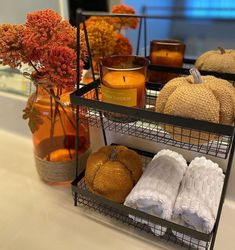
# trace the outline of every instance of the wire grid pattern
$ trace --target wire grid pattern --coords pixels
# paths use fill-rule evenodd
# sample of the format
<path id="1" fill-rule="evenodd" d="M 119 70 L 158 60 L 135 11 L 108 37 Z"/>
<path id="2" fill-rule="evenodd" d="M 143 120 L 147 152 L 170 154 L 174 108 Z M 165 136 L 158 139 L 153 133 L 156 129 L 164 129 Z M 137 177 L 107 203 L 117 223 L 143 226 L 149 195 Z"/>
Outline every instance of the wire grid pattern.
<path id="1" fill-rule="evenodd" d="M 80 121 L 82 123 L 118 133 L 124 134 L 156 142 L 161 143 L 180 148 L 214 156 L 225 159 L 227 157 L 230 147 L 232 136 L 225 136 L 193 129 L 156 122 L 156 123 L 122 114 L 114 113 L 108 111 L 95 109 L 87 107 L 80 106 L 80 110 L 82 114 Z M 154 111 L 158 91 L 152 90 L 147 90 L 145 110 Z M 94 89 L 84 95 L 83 98 L 90 99 L 95 99 L 95 91 Z"/>
<path id="2" fill-rule="evenodd" d="M 167 228 L 159 224 L 156 224 L 150 221 L 137 216 L 133 213 L 128 215 L 117 209 L 107 205 L 100 202 L 95 199 L 92 199 L 81 194 L 79 190 L 88 190 L 83 177 L 77 185 L 78 191 L 73 192 L 73 196 L 74 200 L 77 199 L 78 204 L 86 207 L 101 214 L 117 220 L 128 225 L 137 230 L 146 232 L 150 234 L 156 238 L 154 239 L 160 240 L 164 240 L 182 246 L 183 248 L 195 250 L 197 249 L 204 250 L 208 249 L 210 242 L 199 240 L 189 235 L 184 234 L 173 230 L 171 228 Z M 143 156 L 141 156 L 145 167 L 150 162 L 151 158 Z"/>
<path id="3" fill-rule="evenodd" d="M 133 215 L 132 214 L 132 218 L 131 218 L 123 214 L 118 210 L 110 206 L 105 205 L 87 197 L 78 194 L 77 199 L 78 204 L 80 204 L 98 212 L 106 216 L 108 216 L 122 222 L 127 224 L 139 230 L 152 234 L 161 240 L 169 241 L 173 243 L 181 246 L 188 249 L 199 249 L 201 250 L 208 249 L 209 245 L 209 242 L 202 241 L 187 235 L 181 233 L 176 231 L 172 232 L 171 229 L 166 229 L 160 225 L 157 225 Z M 86 189 L 84 181 L 81 183 L 79 183 L 79 188 Z M 75 200 L 75 196 L 73 194 L 74 198 Z"/>

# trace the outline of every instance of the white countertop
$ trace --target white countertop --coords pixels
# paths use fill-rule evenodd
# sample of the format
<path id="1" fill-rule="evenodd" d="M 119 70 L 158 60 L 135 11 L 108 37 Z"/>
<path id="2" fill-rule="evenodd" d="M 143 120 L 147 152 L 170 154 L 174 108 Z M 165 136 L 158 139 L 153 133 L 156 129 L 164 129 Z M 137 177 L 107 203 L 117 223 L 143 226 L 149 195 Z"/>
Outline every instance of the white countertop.
<path id="1" fill-rule="evenodd" d="M 7 250 L 76 250 L 80 249 L 95 250 L 118 250 L 122 249 L 135 250 L 179 249 L 174 245 L 170 245 L 164 241 L 156 242 L 151 241 L 145 236 L 137 236 L 126 226 L 122 224 L 122 231 L 115 221 L 97 215 L 89 211 L 85 211 L 83 207 L 74 207 L 70 187 L 62 187 L 50 186 L 41 181 L 38 176 L 34 164 L 31 140 L 0 129 L 0 162 L 1 166 L 0 171 L 0 178 L 1 182 L 0 189 L 0 250 Z M 224 249 L 229 250 L 235 250 L 234 232 L 235 216 L 235 203 L 228 200 L 226 200 L 220 225 L 215 249 L 220 250 Z"/>
<path id="2" fill-rule="evenodd" d="M 179 249 L 176 245 L 172 245 L 163 241 L 152 241 L 149 235 L 136 234 L 131 228 L 123 224 L 119 224 L 114 220 L 99 215 L 86 210 L 82 207 L 74 207 L 73 200 L 70 187 L 62 187 L 50 186 L 41 181 L 38 176 L 34 163 L 31 140 L 29 130 L 25 121 L 21 118 L 26 99 L 14 96 L 0 92 L 0 195 L 0 250 L 89 250 L 173 250 Z M 235 191 L 234 187 L 235 179 L 235 167 L 233 167 L 229 185 L 227 198 L 224 206 L 218 234 L 215 246 L 215 250 L 235 250 L 235 242 L 233 238 L 235 234 Z M 119 135 L 108 135 L 114 142 L 135 146 L 139 143 L 144 150 L 150 151 L 155 147 L 160 146 L 153 143 L 140 142 L 133 138 L 118 134 Z M 94 149 L 102 145 L 102 137 L 96 128 L 92 130 L 92 147 Z"/>
<path id="3" fill-rule="evenodd" d="M 152 249 L 156 249 L 154 245 L 148 243 L 135 237 L 129 237 L 129 235 L 118 230 L 108 222 L 109 226 L 89 213 L 87 214 L 82 208 L 73 206 L 73 201 L 70 188 L 50 186 L 41 181 L 38 176 L 34 164 L 31 140 L 2 130 L 0 130 L 0 138 L 1 142 L 0 147 L 0 163 L 1 161 L 0 176 L 1 181 L 0 190 L 0 195 L 1 199 L 0 206 L 0 249 L 3 250 L 51 250 L 55 249 L 59 250 L 96 249 L 118 249 L 116 250 L 125 249 L 127 245 L 129 250 Z"/>

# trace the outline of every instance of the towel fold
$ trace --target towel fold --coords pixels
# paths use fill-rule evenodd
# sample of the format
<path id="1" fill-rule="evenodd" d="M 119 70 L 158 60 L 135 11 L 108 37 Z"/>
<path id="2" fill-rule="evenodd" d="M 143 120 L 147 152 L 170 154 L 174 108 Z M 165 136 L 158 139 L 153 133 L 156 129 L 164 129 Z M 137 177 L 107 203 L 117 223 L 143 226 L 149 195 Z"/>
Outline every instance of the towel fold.
<path id="1" fill-rule="evenodd" d="M 196 157 L 190 164 L 182 181 L 178 196 L 174 208 L 173 215 L 173 219 L 178 223 L 192 228 L 205 233 L 209 233 L 212 231 L 215 221 L 221 195 L 224 179 L 224 175 L 221 168 L 215 163 L 210 160 L 208 160 L 204 157 Z"/>
<path id="2" fill-rule="evenodd" d="M 173 207 L 177 196 L 180 183 L 182 179 L 187 168 L 187 163 L 183 156 L 177 153 L 167 149 L 167 150 L 164 149 L 157 153 L 149 164 L 141 177 L 138 182 L 129 194 L 125 200 L 124 205 L 137 209 L 158 217 L 168 220 L 170 220 L 172 213 Z M 158 226 L 150 224 L 151 228 L 158 228 Z M 149 224 L 145 221 L 141 222 L 145 224 Z M 139 219 L 134 219 L 137 221 Z"/>

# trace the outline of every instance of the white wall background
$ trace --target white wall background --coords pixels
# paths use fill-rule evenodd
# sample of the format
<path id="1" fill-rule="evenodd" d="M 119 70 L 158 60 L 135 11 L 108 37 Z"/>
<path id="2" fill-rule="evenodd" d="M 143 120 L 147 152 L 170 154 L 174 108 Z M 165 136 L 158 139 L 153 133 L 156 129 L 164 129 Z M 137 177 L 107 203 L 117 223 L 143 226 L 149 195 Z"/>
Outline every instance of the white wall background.
<path id="1" fill-rule="evenodd" d="M 54 10 L 61 14 L 64 18 L 68 19 L 68 4 L 67 0 L 0 0 L 0 23 L 16 23 L 14 24 L 24 23 L 26 18 L 27 13 L 33 11 L 41 9 L 45 9 L 49 8 Z M 110 10 L 113 5 L 121 4 L 122 0 L 108 0 L 108 3 L 110 8 Z M 93 0 L 95 1 L 93 2 L 97 1 L 97 5 L 98 4 L 98 0 Z"/>
<path id="2" fill-rule="evenodd" d="M 170 21 L 168 20 L 163 21 L 155 20 L 148 20 L 148 38 L 147 45 L 149 45 L 149 42 L 154 39 L 163 39 L 168 38 L 177 39 L 185 42 L 186 46 L 186 56 L 195 58 L 202 53 L 206 51 L 215 49 L 219 46 L 230 49 L 235 49 L 235 34 L 234 29 L 235 25 L 235 21 L 231 22 L 219 21 L 197 21 L 183 20 L 185 21 L 175 20 Z M 183 0 L 179 1 L 177 0 L 167 0 L 163 1 L 157 0 L 123 0 L 123 2 L 132 6 L 140 13 L 142 5 L 151 6 L 183 6 L 184 2 Z M 154 9 L 148 9 L 148 14 L 154 15 L 163 14 L 170 14 L 173 12 L 163 13 Z M 137 36 L 135 36 L 134 32 L 128 32 L 128 37 L 134 41 L 135 41 Z M 143 42 L 142 45 L 143 48 Z"/>
<path id="3" fill-rule="evenodd" d="M 151 40 L 160 39 L 164 39 L 169 38 L 170 34 L 171 26 L 171 21 L 167 20 L 151 19 L 147 19 L 147 54 Z M 158 1 L 154 0 L 147 0 L 149 1 L 143 0 L 124 0 L 123 2 L 128 5 L 134 7 L 137 13 L 142 13 L 142 10 L 143 6 L 147 7 L 146 12 L 146 14 L 151 15 L 170 15 L 172 10 L 168 10 L 163 12 L 160 10 L 151 8 L 151 7 L 156 6 L 172 6 L 172 4 L 173 0 Z M 127 32 L 127 36 L 132 42 L 132 44 L 135 50 L 137 38 L 138 33 L 137 30 L 128 30 Z M 143 54 L 144 42 L 144 36 L 142 32 L 141 46 L 142 50 L 141 49 L 141 54 Z"/>
<path id="4" fill-rule="evenodd" d="M 176 21 L 172 23 L 171 34 L 178 39 L 184 41 L 186 45 L 186 54 L 190 57 L 196 57 L 206 51 L 211 50 L 217 49 L 218 46 L 228 49 L 235 49 L 235 34 L 234 29 L 235 25 L 235 21 L 231 22 L 207 21 L 191 21 Z"/>
<path id="5" fill-rule="evenodd" d="M 49 8 L 54 10 L 56 11 L 66 18 L 68 17 L 67 1 L 65 0 L 0 0 L 0 23 L 13 23 L 17 24 L 21 23 L 25 23 L 26 18 L 26 14 L 29 12 L 41 9 L 45 9 Z"/>
<path id="6" fill-rule="evenodd" d="M 120 4 L 124 1 L 120 0 L 108 0 L 109 8 L 112 9 L 110 8 L 114 5 L 116 5 Z"/>

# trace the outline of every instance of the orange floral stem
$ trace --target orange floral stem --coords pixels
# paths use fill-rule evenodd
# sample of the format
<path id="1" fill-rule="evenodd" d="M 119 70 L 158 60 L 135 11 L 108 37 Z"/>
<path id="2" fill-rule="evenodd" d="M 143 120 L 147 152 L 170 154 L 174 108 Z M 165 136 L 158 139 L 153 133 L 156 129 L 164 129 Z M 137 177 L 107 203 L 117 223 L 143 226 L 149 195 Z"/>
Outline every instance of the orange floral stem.
<path id="1" fill-rule="evenodd" d="M 50 139 L 51 147 L 52 149 L 53 139 L 54 131 L 55 123 L 57 112 L 57 103 L 55 103 L 55 110 L 53 113 L 53 101 L 52 97 L 53 98 L 51 94 L 50 97 L 50 112 L 51 120 L 50 135 Z M 50 91 L 50 93 L 53 93 L 54 92 L 51 88 Z M 48 155 L 49 160 L 48 158 L 49 162 L 50 160 L 50 155 Z"/>
<path id="2" fill-rule="evenodd" d="M 29 61 L 31 65 L 35 70 L 38 74 L 39 72 L 38 70 L 33 63 L 29 60 Z"/>
<path id="3" fill-rule="evenodd" d="M 70 123 L 73 127 L 75 130 L 76 128 L 76 127 L 72 120 L 71 119 L 68 115 L 65 109 L 61 103 L 59 102 L 58 101 L 58 105 L 61 107 L 65 114 Z"/>
<path id="4" fill-rule="evenodd" d="M 58 113 L 61 124 L 62 129 L 65 137 L 66 137 L 66 132 L 64 124 L 62 118 L 60 110 L 58 108 Z M 67 147 L 69 154 L 70 159 L 72 159 L 71 149 L 70 149 L 69 145 L 66 145 L 64 146 L 68 146 Z"/>
<path id="5" fill-rule="evenodd" d="M 49 92 L 46 88 L 42 88 L 51 96 L 52 96 L 56 103 L 59 103 L 57 104 L 61 107 L 65 114 L 68 120 L 74 129 L 76 129 L 76 127 L 72 120 L 68 115 L 66 109 L 65 111 L 64 105 L 59 99 L 56 95 L 55 97 L 54 90 L 53 92 Z"/>

